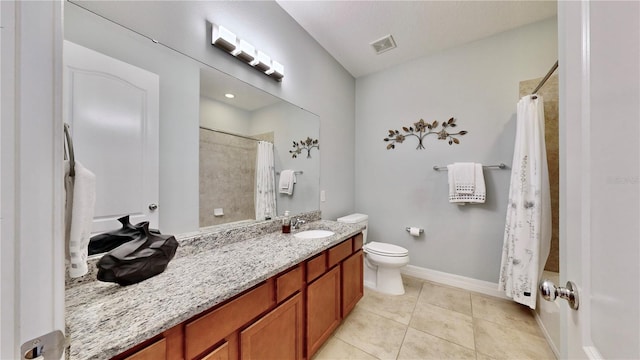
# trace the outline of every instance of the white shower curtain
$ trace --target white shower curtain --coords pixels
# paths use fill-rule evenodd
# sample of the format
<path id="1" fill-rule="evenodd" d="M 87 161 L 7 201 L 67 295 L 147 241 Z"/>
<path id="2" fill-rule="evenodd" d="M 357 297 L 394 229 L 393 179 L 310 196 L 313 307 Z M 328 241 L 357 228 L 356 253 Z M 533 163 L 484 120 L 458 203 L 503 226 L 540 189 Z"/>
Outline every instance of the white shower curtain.
<path id="1" fill-rule="evenodd" d="M 272 217 L 276 217 L 276 199 L 275 172 L 273 144 L 265 141 L 259 141 L 257 149 L 256 166 L 256 188 L 254 201 L 255 203 L 255 212 L 256 220 L 264 220 L 268 213 Z"/>
<path id="2" fill-rule="evenodd" d="M 551 235 L 551 210 L 547 158 L 546 159 L 543 100 L 539 94 L 536 100 L 529 95 L 520 99 L 517 106 L 517 128 L 505 229 L 501 269 L 499 284 L 500 289 L 515 301 L 535 309 L 537 296 L 537 286 L 549 254 Z"/>

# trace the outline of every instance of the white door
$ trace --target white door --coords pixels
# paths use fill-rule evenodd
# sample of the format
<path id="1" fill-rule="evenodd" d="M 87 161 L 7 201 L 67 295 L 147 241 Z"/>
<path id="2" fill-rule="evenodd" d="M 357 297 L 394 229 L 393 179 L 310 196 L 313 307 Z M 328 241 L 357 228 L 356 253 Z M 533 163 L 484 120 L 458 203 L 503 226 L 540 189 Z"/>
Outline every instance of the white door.
<path id="1" fill-rule="evenodd" d="M 76 159 L 96 175 L 96 202 L 93 229 L 94 233 L 120 228 L 116 219 L 124 215 L 129 215 L 132 224 L 142 221 L 149 221 L 152 228 L 158 228 L 159 172 L 158 168 L 159 154 L 158 142 L 159 136 L 159 77 L 155 74 L 71 42 L 64 41 L 64 120 L 70 124 Z"/>
<path id="2" fill-rule="evenodd" d="M 579 310 L 570 310 L 566 303 L 561 305 L 561 351 L 564 358 L 640 359 L 640 96 L 640 2 L 563 2 L 558 2 L 560 63 L 561 145 L 565 151 L 561 166 L 561 215 L 563 230 L 561 281 L 571 280 L 577 284 L 580 300 Z"/>

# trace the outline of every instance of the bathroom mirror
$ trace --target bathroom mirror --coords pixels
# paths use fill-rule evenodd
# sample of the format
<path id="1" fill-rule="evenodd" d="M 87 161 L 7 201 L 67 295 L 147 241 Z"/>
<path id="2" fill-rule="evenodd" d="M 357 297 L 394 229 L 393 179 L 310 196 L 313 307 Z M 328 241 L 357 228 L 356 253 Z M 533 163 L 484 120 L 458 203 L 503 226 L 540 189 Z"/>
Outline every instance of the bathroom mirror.
<path id="1" fill-rule="evenodd" d="M 319 139 L 319 120 L 318 116 L 219 71 L 211 66 L 165 46 L 70 2 L 65 2 L 64 32 L 66 40 L 157 75 L 159 79 L 159 174 L 158 227 L 165 233 L 182 233 L 222 223 L 256 221 L 254 207 L 256 146 L 258 139 L 273 142 L 275 173 L 289 168 L 297 172 L 293 195 L 280 194 L 277 188 L 279 176 L 275 176 L 277 210 L 274 217 L 288 210 L 293 214 L 319 210 L 319 150 L 314 148 L 308 158 L 306 151 L 294 158 L 291 153 L 293 143 L 309 138 Z M 76 151 L 76 159 L 83 160 L 83 151 Z M 227 98 L 224 94 L 234 94 L 234 99 Z M 73 139 L 79 144 L 83 139 Z"/>

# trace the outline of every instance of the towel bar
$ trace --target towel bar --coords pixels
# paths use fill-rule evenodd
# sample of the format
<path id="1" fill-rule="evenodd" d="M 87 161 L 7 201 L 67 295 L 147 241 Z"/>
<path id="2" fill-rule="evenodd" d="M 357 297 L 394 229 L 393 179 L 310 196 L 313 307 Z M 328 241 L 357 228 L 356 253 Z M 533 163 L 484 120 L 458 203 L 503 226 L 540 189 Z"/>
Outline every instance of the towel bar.
<path id="1" fill-rule="evenodd" d="M 487 168 L 496 168 L 503 169 L 507 168 L 506 164 L 502 163 L 495 165 L 485 165 L 482 167 Z M 447 167 L 445 166 L 438 166 L 436 165 L 432 167 L 436 171 L 447 171 Z"/>

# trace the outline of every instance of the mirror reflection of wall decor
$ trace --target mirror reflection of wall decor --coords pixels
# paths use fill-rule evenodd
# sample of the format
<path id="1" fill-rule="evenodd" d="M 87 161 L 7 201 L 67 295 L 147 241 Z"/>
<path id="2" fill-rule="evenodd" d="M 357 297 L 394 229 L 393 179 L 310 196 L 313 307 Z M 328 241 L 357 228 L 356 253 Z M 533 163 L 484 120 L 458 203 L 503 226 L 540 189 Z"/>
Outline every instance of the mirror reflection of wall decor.
<path id="1" fill-rule="evenodd" d="M 453 136 L 456 135 L 462 136 L 468 133 L 468 132 L 464 130 L 453 133 L 450 129 L 457 127 L 456 119 L 452 117 L 448 121 L 444 121 L 440 124 L 437 120 L 430 123 L 428 123 L 421 119 L 409 127 L 403 127 L 404 135 L 397 130 L 389 130 L 388 137 L 384 138 L 384 142 L 389 142 L 386 150 L 395 149 L 395 143 L 403 143 L 406 138 L 412 136 L 418 138 L 419 143 L 416 149 L 424 149 L 423 140 L 427 135 L 436 134 L 438 140 L 448 140 L 449 145 L 460 143 L 459 139 Z M 438 125 L 441 125 L 442 129 L 441 130 L 437 130 Z"/>
<path id="2" fill-rule="evenodd" d="M 319 136 L 319 117 L 312 113 L 224 73 L 197 58 L 179 52 L 163 44 L 163 39 L 152 40 L 134 27 L 125 27 L 108 19 L 101 6 L 103 2 L 67 2 L 64 11 L 65 39 L 158 75 L 160 79 L 159 98 L 159 194 L 161 206 L 159 228 L 165 233 L 182 233 L 229 222 L 247 223 L 256 221 L 254 198 L 255 190 L 255 167 L 258 140 L 273 142 L 275 171 L 292 168 L 304 171 L 304 179 L 298 178 L 295 196 L 276 196 L 277 208 L 272 216 L 280 216 L 288 209 L 293 215 L 319 210 L 319 157 L 295 164 L 289 153 L 292 139 L 304 133 L 316 140 Z M 224 197 L 224 193 L 241 192 L 245 197 Z M 155 7 L 158 2 L 145 2 L 141 6 Z M 233 99 L 225 98 L 227 93 L 236 95 Z"/>
<path id="3" fill-rule="evenodd" d="M 306 140 L 300 140 L 300 142 L 293 141 L 293 145 L 294 150 L 288 150 L 292 154 L 292 158 L 297 158 L 297 156 L 301 154 L 303 150 L 307 150 L 307 158 L 311 158 L 311 150 L 316 147 L 319 151 L 319 139 L 313 139 L 308 136 Z"/>

